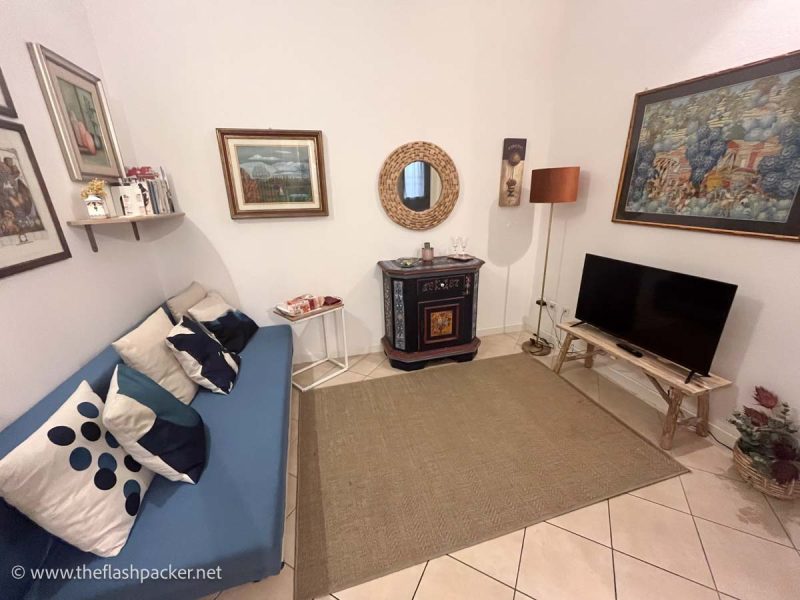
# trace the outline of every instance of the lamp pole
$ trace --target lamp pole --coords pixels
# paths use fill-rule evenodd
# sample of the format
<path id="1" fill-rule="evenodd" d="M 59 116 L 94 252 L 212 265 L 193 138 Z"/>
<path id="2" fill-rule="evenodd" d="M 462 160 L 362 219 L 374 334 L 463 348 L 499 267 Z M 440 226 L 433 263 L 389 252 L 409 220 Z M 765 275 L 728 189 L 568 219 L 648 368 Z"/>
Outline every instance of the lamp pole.
<path id="1" fill-rule="evenodd" d="M 549 346 L 543 343 L 541 339 L 540 332 L 542 313 L 545 301 L 545 288 L 549 255 L 549 248 L 550 244 L 553 215 L 553 204 L 550 203 L 545 256 L 544 261 L 542 283 L 539 301 L 539 310 L 536 334 L 534 344 L 538 348 L 543 348 L 547 347 L 549 353 Z"/>

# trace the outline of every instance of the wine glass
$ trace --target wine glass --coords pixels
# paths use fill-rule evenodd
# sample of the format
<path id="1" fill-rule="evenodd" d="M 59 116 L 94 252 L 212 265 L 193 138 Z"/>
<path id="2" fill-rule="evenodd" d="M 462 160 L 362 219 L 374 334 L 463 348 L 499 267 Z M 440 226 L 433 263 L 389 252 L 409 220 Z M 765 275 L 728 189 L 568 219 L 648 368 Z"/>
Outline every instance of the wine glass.
<path id="1" fill-rule="evenodd" d="M 464 257 L 467 253 L 467 249 L 468 239 L 466 236 L 464 237 L 457 238 L 460 240 L 460 250 L 459 254 Z"/>
<path id="2" fill-rule="evenodd" d="M 458 255 L 461 245 L 462 241 L 460 237 L 451 237 L 451 255 Z"/>

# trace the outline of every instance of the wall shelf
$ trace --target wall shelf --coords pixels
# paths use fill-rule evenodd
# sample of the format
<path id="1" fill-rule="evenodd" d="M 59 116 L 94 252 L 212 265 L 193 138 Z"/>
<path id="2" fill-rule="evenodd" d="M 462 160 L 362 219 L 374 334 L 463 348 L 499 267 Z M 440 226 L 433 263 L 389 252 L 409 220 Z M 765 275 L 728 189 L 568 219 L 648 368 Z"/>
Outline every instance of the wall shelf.
<path id="1" fill-rule="evenodd" d="M 67 225 L 74 227 L 83 227 L 86 232 L 91 247 L 94 252 L 98 252 L 98 248 L 93 229 L 94 226 L 104 226 L 124 224 L 131 224 L 135 239 L 139 242 L 140 238 L 138 227 L 138 222 L 157 221 L 183 217 L 185 213 L 179 212 L 175 213 L 153 215 L 144 215 L 124 217 L 114 217 L 103 219 L 83 219 L 67 221 Z"/>

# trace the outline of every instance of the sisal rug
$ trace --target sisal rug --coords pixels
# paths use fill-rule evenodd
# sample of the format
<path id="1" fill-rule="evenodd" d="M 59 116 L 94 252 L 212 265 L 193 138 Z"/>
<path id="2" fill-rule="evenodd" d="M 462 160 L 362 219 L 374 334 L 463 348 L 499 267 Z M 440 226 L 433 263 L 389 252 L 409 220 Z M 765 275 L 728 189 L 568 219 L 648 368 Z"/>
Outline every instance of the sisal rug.
<path id="1" fill-rule="evenodd" d="M 300 397 L 299 421 L 296 598 L 300 600 L 322 596 L 522 528 L 553 517 L 686 472 L 684 468 L 536 360 L 525 354 L 517 354 L 311 391 Z"/>

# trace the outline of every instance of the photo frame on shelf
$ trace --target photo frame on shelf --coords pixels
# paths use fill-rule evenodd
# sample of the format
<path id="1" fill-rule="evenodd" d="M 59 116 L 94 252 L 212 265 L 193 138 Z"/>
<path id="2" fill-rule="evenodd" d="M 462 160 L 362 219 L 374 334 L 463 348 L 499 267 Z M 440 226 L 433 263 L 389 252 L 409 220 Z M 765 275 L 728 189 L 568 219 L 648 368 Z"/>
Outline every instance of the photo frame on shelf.
<path id="1" fill-rule="evenodd" d="M 11 118 L 17 118 L 17 113 L 1 67 L 0 70 L 0 116 Z"/>
<path id="2" fill-rule="evenodd" d="M 12 275 L 69 258 L 71 255 L 25 129 L 21 124 L 0 119 L 0 279 Z"/>
<path id="3" fill-rule="evenodd" d="M 292 130 L 218 129 L 216 131 L 232 219 L 319 216 L 328 216 L 322 137 L 321 131 Z"/>
<path id="4" fill-rule="evenodd" d="M 29 42 L 28 47 L 70 176 L 75 181 L 90 180 L 94 178 L 115 179 L 124 177 L 124 166 L 102 83 L 99 78 L 61 56 L 39 44 Z"/>
<path id="5" fill-rule="evenodd" d="M 617 222 L 800 241 L 800 55 L 799 51 L 636 94 L 612 221 Z"/>

